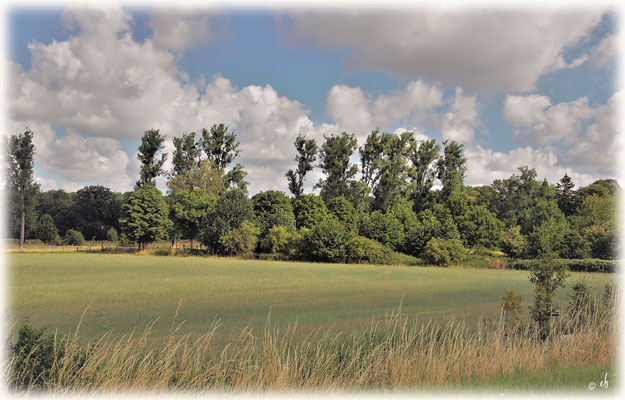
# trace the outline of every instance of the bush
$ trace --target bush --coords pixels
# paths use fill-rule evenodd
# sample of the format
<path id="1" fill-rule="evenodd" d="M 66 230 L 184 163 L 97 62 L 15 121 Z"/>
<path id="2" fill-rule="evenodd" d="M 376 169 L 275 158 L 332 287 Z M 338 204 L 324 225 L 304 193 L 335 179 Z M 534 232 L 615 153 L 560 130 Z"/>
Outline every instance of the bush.
<path id="1" fill-rule="evenodd" d="M 590 289 L 586 283 L 581 281 L 577 281 L 571 285 L 572 292 L 567 307 L 567 313 L 569 318 L 574 319 L 581 316 L 587 316 L 593 309 L 594 302 L 591 294 Z"/>
<path id="2" fill-rule="evenodd" d="M 313 194 L 304 194 L 294 201 L 293 208 L 296 226 L 298 229 L 303 227 L 306 228 L 312 228 L 319 222 L 325 219 L 328 214 L 327 208 L 323 200 L 320 196 Z"/>
<path id="3" fill-rule="evenodd" d="M 375 211 L 369 215 L 364 217 L 362 223 L 360 230 L 361 235 L 379 242 L 394 250 L 403 244 L 404 238 L 404 226 L 397 220 L 393 214 L 385 214 L 379 211 Z"/>
<path id="4" fill-rule="evenodd" d="M 64 244 L 69 245 L 74 245 L 79 246 L 84 244 L 85 240 L 81 232 L 71 229 L 67 231 L 67 232 L 64 239 Z"/>
<path id="5" fill-rule="evenodd" d="M 520 226 L 516 225 L 518 226 L 511 227 L 506 231 L 501 234 L 500 242 L 500 246 L 503 252 L 507 255 L 514 258 L 518 258 L 522 257 L 526 253 L 527 243 L 525 238 L 520 232 Z"/>
<path id="6" fill-rule="evenodd" d="M 514 296 L 514 291 L 510 290 L 505 290 L 501 305 L 505 325 L 507 329 L 515 329 L 519 327 L 521 319 L 522 311 L 522 296 Z"/>
<path id="7" fill-rule="evenodd" d="M 118 240 L 118 233 L 112 226 L 106 233 L 106 239 L 109 241 L 113 242 L 117 242 Z"/>
<path id="8" fill-rule="evenodd" d="M 305 247 L 304 252 L 307 253 L 309 258 L 315 261 L 340 262 L 344 261 L 345 257 L 345 245 L 353 238 L 353 233 L 342 223 L 333 217 L 329 217 L 318 223 L 305 237 Z"/>
<path id="9" fill-rule="evenodd" d="M 563 259 L 558 261 L 563 262 L 570 271 L 577 272 L 599 272 L 610 273 L 618 271 L 619 261 L 615 260 L 584 259 Z M 512 269 L 523 270 L 530 270 L 533 266 L 541 264 L 541 260 L 536 260 L 514 260 L 510 262 L 510 266 Z"/>
<path id="10" fill-rule="evenodd" d="M 221 254 L 231 254 L 233 247 L 225 248 L 223 243 L 233 244 L 233 240 L 237 240 L 235 231 L 241 228 L 244 221 L 249 221 L 254 220 L 255 216 L 253 211 L 252 202 L 247 198 L 247 193 L 239 189 L 230 189 L 218 198 L 215 206 L 205 218 L 201 231 L 201 242 L 208 247 L 211 251 Z"/>
<path id="11" fill-rule="evenodd" d="M 451 264 L 458 263 L 466 259 L 467 251 L 460 240 L 456 239 L 448 239 L 434 238 L 429 240 L 425 246 L 422 257 L 428 263 L 445 267 Z"/>
<path id="12" fill-rule="evenodd" d="M 292 235 L 288 232 L 286 227 L 282 226 L 275 226 L 270 228 L 266 235 L 260 242 L 260 251 L 266 253 L 288 255 L 289 251 L 289 241 Z"/>
<path id="13" fill-rule="evenodd" d="M 172 249 L 168 248 L 157 248 L 156 250 L 155 248 L 154 255 L 157 256 L 168 256 L 172 254 Z"/>
<path id="14" fill-rule="evenodd" d="M 41 387 L 45 381 L 51 377 L 51 371 L 56 358 L 62 356 L 64 346 L 57 346 L 55 352 L 54 340 L 53 336 L 46 333 L 46 328 L 35 329 L 27 324 L 23 324 L 19 330 L 16 343 L 11 346 L 9 356 L 15 362 L 11 365 L 12 383 L 17 390 L 30 389 Z"/>
<path id="15" fill-rule="evenodd" d="M 237 255 L 252 252 L 256 246 L 258 237 L 260 230 L 255 225 L 248 221 L 243 221 L 240 227 L 230 230 L 220 237 L 219 241 L 225 255 Z"/>
<path id="16" fill-rule="evenodd" d="M 376 241 L 362 236 L 358 236 L 353 238 L 346 244 L 345 257 L 346 262 L 353 263 L 387 264 L 392 263 L 394 253 L 391 249 Z"/>
<path id="17" fill-rule="evenodd" d="M 42 242 L 50 244 L 54 242 L 55 239 L 58 235 L 58 231 L 55 225 L 52 217 L 48 214 L 43 214 L 39 219 L 37 225 L 37 238 L 41 240 Z"/>
<path id="18" fill-rule="evenodd" d="M 350 230 L 356 230 L 358 221 L 358 215 L 352 203 L 348 200 L 343 197 L 335 197 L 327 202 L 327 208 L 330 215 L 332 215 L 347 226 Z"/>

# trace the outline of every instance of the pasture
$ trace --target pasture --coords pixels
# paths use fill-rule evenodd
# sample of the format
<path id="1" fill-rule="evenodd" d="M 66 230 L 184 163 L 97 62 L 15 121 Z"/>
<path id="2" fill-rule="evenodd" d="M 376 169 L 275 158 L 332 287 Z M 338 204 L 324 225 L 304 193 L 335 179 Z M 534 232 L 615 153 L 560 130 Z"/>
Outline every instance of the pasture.
<path id="1" fill-rule="evenodd" d="M 84 313 L 79 336 L 82 340 L 95 340 L 110 331 L 115 338 L 134 331 L 141 333 L 152 321 L 157 320 L 149 336 L 154 339 L 169 335 L 179 303 L 176 325 L 184 321 L 177 333 L 205 333 L 217 318 L 221 323 L 217 338 L 223 342 L 237 336 L 247 327 L 254 333 L 261 333 L 268 319 L 281 330 L 298 321 L 298 332 L 305 333 L 316 329 L 359 330 L 371 326 L 372 318 L 382 318 L 401 304 L 402 316 L 437 321 L 466 321 L 468 326 L 475 325 L 482 315 L 498 320 L 503 289 L 513 290 L 523 297 L 524 318 L 528 319 L 528 308 L 533 298 L 533 287 L 528 281 L 528 271 L 424 267 L 329 264 L 243 260 L 230 258 L 174 257 L 71 253 L 11 253 L 6 256 L 8 293 L 9 325 L 14 328 L 27 318 L 33 326 L 45 326 L 60 333 L 73 332 Z M 572 273 L 568 280 L 584 279 L 600 295 L 604 285 L 617 279 L 616 275 L 605 274 Z M 570 288 L 559 289 L 558 304 L 565 305 Z"/>

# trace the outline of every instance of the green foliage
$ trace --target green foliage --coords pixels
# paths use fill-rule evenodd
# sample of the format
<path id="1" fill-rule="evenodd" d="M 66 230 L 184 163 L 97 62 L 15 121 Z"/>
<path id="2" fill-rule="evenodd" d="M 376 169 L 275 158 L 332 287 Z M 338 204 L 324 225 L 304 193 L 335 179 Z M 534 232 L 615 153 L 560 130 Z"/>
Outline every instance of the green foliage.
<path id="1" fill-rule="evenodd" d="M 78 230 L 82 232 L 85 237 L 91 240 L 104 240 L 106 237 L 106 231 L 111 227 L 119 228 L 119 218 L 121 205 L 116 196 L 109 188 L 102 186 L 94 185 L 85 187 L 77 191 L 74 197 L 74 203 L 72 209 L 74 216 L 74 227 Z"/>
<path id="2" fill-rule="evenodd" d="M 596 194 L 586 194 L 571 218 L 571 223 L 574 229 L 578 231 L 589 243 L 592 251 L 592 256 L 596 258 L 601 258 L 608 259 L 617 257 L 618 238 L 616 232 L 617 221 L 616 220 L 616 198 L 607 193 L 600 196 Z M 607 189 L 599 185 L 590 185 L 600 187 L 607 192 Z"/>
<path id="3" fill-rule="evenodd" d="M 541 224 L 535 228 L 533 232 L 528 236 L 529 250 L 529 255 L 538 258 L 546 256 L 553 253 L 558 254 L 558 250 L 562 249 L 564 241 L 569 229 L 565 220 L 550 217 Z"/>
<path id="4" fill-rule="evenodd" d="M 252 252 L 255 249 L 260 231 L 254 224 L 246 220 L 241 223 L 240 227 L 232 229 L 226 232 L 218 239 L 221 246 L 222 253 L 226 255 L 238 255 Z"/>
<path id="5" fill-rule="evenodd" d="M 418 222 L 407 229 L 404 245 L 404 249 L 407 253 L 418 257 L 423 251 L 427 242 L 435 237 L 447 239 L 459 239 L 458 233 L 451 217 L 446 210 L 441 208 L 436 210 L 443 222 L 443 224 L 431 210 L 423 210 L 417 214 L 417 218 Z"/>
<path id="6" fill-rule="evenodd" d="M 37 226 L 37 236 L 42 242 L 47 243 L 53 243 L 58 235 L 58 231 L 51 216 L 47 214 L 43 214 L 39 219 Z"/>
<path id="7" fill-rule="evenodd" d="M 576 231 L 569 231 L 564 236 L 563 240 L 558 249 L 557 252 L 561 258 L 570 259 L 585 259 L 591 257 L 591 250 L 590 243 L 585 239 Z"/>
<path id="8" fill-rule="evenodd" d="M 530 308 L 530 314 L 532 319 L 537 325 L 541 338 L 546 338 L 550 330 L 549 321 L 554 311 L 553 299 L 555 292 L 559 287 L 563 287 L 566 279 L 568 275 L 566 266 L 562 261 L 551 259 L 548 255 L 539 263 L 530 265 L 530 274 L 529 281 L 535 285 L 535 292 L 534 303 Z"/>
<path id="9" fill-rule="evenodd" d="M 68 230 L 64 238 L 63 243 L 67 245 L 74 245 L 79 246 L 84 244 L 85 242 L 84 235 L 83 237 L 82 233 L 73 229 L 69 229 L 71 230 Z"/>
<path id="10" fill-rule="evenodd" d="M 325 219 L 328 215 L 328 211 L 325 203 L 320 196 L 313 194 L 304 194 L 294 201 L 294 206 L 295 222 L 298 229 L 303 227 L 308 228 L 313 228 L 316 224 Z"/>
<path id="11" fill-rule="evenodd" d="M 138 244 L 138 248 L 143 248 L 145 244 L 166 238 L 172 224 L 168 217 L 169 209 L 162 194 L 158 189 L 151 185 L 146 184 L 129 195 L 122 207 L 120 221 L 123 233 L 132 241 Z"/>
<path id="12" fill-rule="evenodd" d="M 350 201 L 342 197 L 335 197 L 327 202 L 327 208 L 330 215 L 333 216 L 346 225 L 349 229 L 353 230 L 357 229 L 358 220 L 358 216 L 356 210 Z"/>
<path id="13" fill-rule="evenodd" d="M 306 235 L 305 241 L 306 251 L 310 259 L 314 260 L 332 262 L 342 262 L 345 258 L 345 252 L 347 244 L 355 235 L 342 223 L 335 218 L 330 217 L 323 220 L 313 227 L 310 232 Z"/>
<path id="14" fill-rule="evenodd" d="M 389 264 L 393 262 L 395 253 L 391 249 L 376 241 L 362 236 L 356 236 L 349 241 L 346 245 L 345 254 L 345 261 L 349 263 Z"/>
<path id="15" fill-rule="evenodd" d="M 200 233 L 203 221 L 213 208 L 216 202 L 216 197 L 204 190 L 197 189 L 189 192 L 185 191 L 176 192 L 173 196 L 173 201 L 170 207 L 170 217 L 173 223 L 174 230 L 185 238 L 189 238 L 192 242 Z"/>
<path id="16" fill-rule="evenodd" d="M 503 223 L 499 220 L 483 206 L 469 206 L 464 214 L 455 216 L 454 221 L 462 239 L 465 244 L 470 247 L 481 246 L 489 248 L 494 248 L 498 244 L 503 226 Z"/>
<path id="17" fill-rule="evenodd" d="M 575 197 L 576 193 L 573 189 L 575 185 L 571 178 L 566 173 L 557 185 L 556 193 L 557 203 L 561 211 L 567 216 L 571 215 L 574 211 L 575 207 Z"/>
<path id="18" fill-rule="evenodd" d="M 517 225 L 509 228 L 509 229 L 501 234 L 500 245 L 502 251 L 509 256 L 515 258 L 521 258 L 526 253 L 527 249 L 527 242 L 524 236 L 520 232 L 520 226 Z"/>
<path id="19" fill-rule="evenodd" d="M 163 144 L 166 138 L 166 136 L 160 134 L 158 129 L 145 131 L 142 137 L 137 157 L 141 163 L 140 173 L 140 177 L 135 186 L 135 190 L 145 185 L 155 186 L 156 182 L 156 178 L 164 172 L 162 168 L 167 157 L 167 153 L 162 153 L 159 158 L 157 153 L 161 152 L 165 148 Z"/>
<path id="20" fill-rule="evenodd" d="M 447 140 L 443 142 L 444 150 L 444 156 L 438 159 L 437 164 L 438 171 L 437 176 L 443 185 L 442 192 L 443 199 L 447 199 L 453 192 L 458 191 L 462 188 L 466 171 L 466 159 L 463 154 L 463 149 L 464 145 L 453 141 L 450 142 Z"/>
<path id="21" fill-rule="evenodd" d="M 427 209 L 432 202 L 431 190 L 437 173 L 434 162 L 438 156 L 440 150 L 440 146 L 433 139 L 421 141 L 418 145 L 413 146 L 410 156 L 412 167 L 409 173 L 412 183 L 412 192 L 409 197 L 413 202 L 415 211 L 418 212 Z"/>
<path id="22" fill-rule="evenodd" d="M 13 364 L 11 366 L 11 381 L 13 388 L 18 390 L 42 388 L 44 383 L 52 377 L 52 369 L 57 359 L 63 356 L 65 346 L 61 345 L 55 346 L 54 337 L 46 332 L 45 328 L 36 329 L 27 324 L 23 324 L 19 329 L 16 342 L 10 346 L 9 353 L 9 359 L 13 359 Z"/>
<path id="23" fill-rule="evenodd" d="M 380 211 L 375 211 L 370 214 L 363 217 L 360 228 L 360 234 L 370 239 L 376 240 L 394 250 L 402 245 L 404 240 L 404 230 L 403 226 L 395 217 L 392 213 L 388 214 L 383 213 Z"/>
<path id="24" fill-rule="evenodd" d="M 195 190 L 203 190 L 209 194 L 217 196 L 224 192 L 226 183 L 222 172 L 217 169 L 212 161 L 208 160 L 202 160 L 199 164 L 195 165 L 188 171 L 180 173 L 168 180 L 166 184 L 169 190 L 169 195 L 174 195 L 179 192 L 191 192 Z"/>
<path id="25" fill-rule="evenodd" d="M 200 141 L 201 146 L 207 156 L 209 161 L 212 161 L 218 171 L 224 173 L 229 164 L 240 154 L 239 143 L 236 139 L 236 134 L 232 132 L 228 132 L 228 127 L 222 123 L 213 125 L 210 130 L 202 129 L 202 137 Z"/>
<path id="26" fill-rule="evenodd" d="M 116 229 L 112 227 L 107 231 L 106 236 L 106 240 L 113 242 L 117 242 L 119 238 L 118 236 L 118 232 L 115 230 Z"/>
<path id="27" fill-rule="evenodd" d="M 252 197 L 253 209 L 259 225 L 261 237 L 264 237 L 272 227 L 283 226 L 290 232 L 295 231 L 295 218 L 291 201 L 283 192 L 272 190 L 260 192 Z"/>
<path id="28" fill-rule="evenodd" d="M 349 135 L 344 132 L 340 135 L 324 136 L 325 140 L 319 151 L 319 165 L 326 177 L 324 180 L 320 180 L 315 186 L 315 188 L 320 188 L 322 198 L 326 201 L 338 196 L 346 196 L 353 180 L 358 171 L 357 166 L 351 163 L 350 158 L 357 147 L 357 141 L 353 134 Z"/>
<path id="29" fill-rule="evenodd" d="M 318 150 L 317 145 L 314 139 L 309 139 L 299 134 L 294 143 L 297 153 L 295 159 L 298 165 L 296 170 L 294 171 L 290 169 L 286 174 L 288 181 L 289 189 L 295 198 L 299 198 L 303 193 L 303 183 L 306 173 L 313 169 L 317 151 Z"/>
<path id="30" fill-rule="evenodd" d="M 457 239 L 451 239 L 432 238 L 426 243 L 421 257 L 428 263 L 444 267 L 461 262 L 466 258 L 468 252 L 463 246 L 461 241 Z"/>
<path id="31" fill-rule="evenodd" d="M 612 273 L 618 271 L 619 267 L 619 261 L 615 260 L 587 259 L 560 259 L 558 261 L 564 264 L 568 270 L 575 272 L 595 272 Z M 510 262 L 510 266 L 512 269 L 523 270 L 529 270 L 536 267 L 541 264 L 542 260 L 514 260 Z"/>
<path id="32" fill-rule="evenodd" d="M 240 189 L 230 189 L 218 198 L 212 211 L 205 217 L 201 230 L 201 240 L 203 244 L 209 247 L 214 253 L 224 254 L 227 250 L 222 244 L 220 238 L 228 232 L 240 228 L 244 221 L 254 221 L 254 215 L 252 203 L 248 198 L 246 192 Z"/>
<path id="33" fill-rule="evenodd" d="M 285 255 L 289 255 L 289 245 L 291 238 L 292 234 L 283 226 L 275 226 L 270 228 L 268 232 L 265 237 L 260 240 L 260 251 L 266 253 Z"/>
<path id="34" fill-rule="evenodd" d="M 201 149 L 195 139 L 196 132 L 192 132 L 188 134 L 183 134 L 181 138 L 175 137 L 173 139 L 174 148 L 172 160 L 172 170 L 171 175 L 176 176 L 190 171 L 195 166 L 199 165 L 201 154 Z"/>

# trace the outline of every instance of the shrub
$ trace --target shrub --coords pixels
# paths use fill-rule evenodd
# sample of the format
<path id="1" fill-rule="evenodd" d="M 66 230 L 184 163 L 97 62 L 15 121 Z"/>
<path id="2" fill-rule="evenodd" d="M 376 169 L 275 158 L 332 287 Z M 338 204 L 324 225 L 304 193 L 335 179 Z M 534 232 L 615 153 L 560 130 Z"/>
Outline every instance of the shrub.
<path id="1" fill-rule="evenodd" d="M 345 224 L 348 228 L 352 230 L 356 230 L 358 221 L 358 215 L 352 203 L 348 200 L 343 197 L 335 197 L 327 202 L 327 208 L 330 215 L 332 215 Z"/>
<path id="2" fill-rule="evenodd" d="M 308 248 L 308 242 L 307 238 L 311 231 L 310 229 L 306 228 L 301 228 L 293 234 L 292 233 L 288 239 L 286 249 L 286 255 L 289 259 L 300 260 L 305 260 L 309 256 L 310 252 Z"/>
<path id="3" fill-rule="evenodd" d="M 571 285 L 572 292 L 567 307 L 567 313 L 570 319 L 575 319 L 578 317 L 587 315 L 593 308 L 593 300 L 591 296 L 590 289 L 586 283 L 578 280 Z"/>
<path id="4" fill-rule="evenodd" d="M 429 240 L 425 246 L 422 256 L 425 261 L 431 264 L 442 266 L 448 266 L 453 263 L 458 263 L 466 259 L 467 251 L 463 246 L 461 241 L 457 239 L 448 239 L 434 238 Z"/>
<path id="5" fill-rule="evenodd" d="M 254 224 L 248 221 L 243 221 L 240 227 L 230 230 L 220 237 L 219 241 L 223 250 L 223 253 L 227 255 L 235 255 L 249 253 L 253 251 L 257 243 L 257 239 L 260 231 Z"/>
<path id="6" fill-rule="evenodd" d="M 519 327 L 522 313 L 522 296 L 514 296 L 514 291 L 510 290 L 505 290 L 501 305 L 502 307 L 502 314 L 505 326 L 509 329 L 515 329 Z"/>
<path id="7" fill-rule="evenodd" d="M 267 234 L 260 242 L 260 248 L 261 252 L 275 254 L 279 254 L 288 255 L 289 251 L 289 241 L 292 235 L 288 232 L 286 227 L 282 226 L 275 226 L 270 228 Z"/>
<path id="8" fill-rule="evenodd" d="M 106 232 L 106 239 L 109 241 L 113 242 L 117 242 L 119 238 L 118 236 L 118 232 L 112 227 Z"/>
<path id="9" fill-rule="evenodd" d="M 364 217 L 362 223 L 360 230 L 361 235 L 379 242 L 394 250 L 400 246 L 404 240 L 404 232 L 403 225 L 397 220 L 393 214 L 385 214 L 379 211 L 375 211 L 369 215 Z"/>
<path id="10" fill-rule="evenodd" d="M 308 228 L 312 228 L 319 222 L 325 219 L 328 214 L 327 208 L 323 200 L 320 196 L 313 194 L 304 194 L 294 201 L 293 207 L 295 218 L 295 222 L 298 229 L 303 227 Z"/>
<path id="11" fill-rule="evenodd" d="M 16 342 L 10 348 L 10 353 L 9 358 L 13 358 L 13 364 L 11 365 L 12 383 L 16 389 L 36 388 L 42 386 L 44 382 L 50 378 L 52 368 L 57 357 L 62 357 L 64 346 L 57 346 L 55 352 L 54 340 L 53 336 L 46 333 L 46 328 L 35 329 L 27 324 L 23 324 L 18 331 L 18 336 Z"/>
<path id="12" fill-rule="evenodd" d="M 346 244 L 345 255 L 346 262 L 351 263 L 387 264 L 392 263 L 394 254 L 392 250 L 380 243 L 374 240 L 361 236 L 357 236 L 353 238 Z"/>
<path id="13" fill-rule="evenodd" d="M 564 281 L 568 275 L 566 265 L 558 260 L 547 257 L 539 263 L 532 265 L 530 269 L 530 282 L 535 285 L 535 294 L 533 306 L 530 306 L 530 312 L 532 319 L 537 325 L 541 339 L 544 339 L 549 335 L 550 329 L 549 321 L 554 312 L 553 299 L 556 290 L 560 287 L 564 286 Z"/>
<path id="14" fill-rule="evenodd" d="M 157 256 L 168 256 L 172 254 L 172 249 L 168 248 L 158 248 L 154 250 L 154 255 Z"/>
<path id="15" fill-rule="evenodd" d="M 70 245 L 74 245 L 79 246 L 84 244 L 85 240 L 81 232 L 74 230 L 75 229 L 71 229 L 67 231 L 67 232 L 64 239 L 64 244 Z"/>
<path id="16" fill-rule="evenodd" d="M 270 190 L 268 191 L 260 192 L 252 197 L 253 209 L 257 219 L 260 230 L 260 234 L 263 238 L 273 226 L 282 226 L 291 232 L 295 230 L 295 218 L 290 198 L 286 196 L 282 191 Z"/>
<path id="17" fill-rule="evenodd" d="M 575 272 L 601 272 L 608 273 L 617 272 L 619 265 L 619 261 L 615 260 L 584 259 L 562 259 L 557 261 L 559 261 L 565 264 L 568 270 Z M 512 269 L 523 270 L 529 270 L 534 266 L 540 264 L 542 260 L 512 260 L 510 264 Z"/>
<path id="18" fill-rule="evenodd" d="M 55 225 L 52 217 L 48 214 L 43 214 L 39 219 L 37 225 L 37 238 L 46 243 L 53 243 L 55 239 L 58 235 L 58 230 Z"/>
<path id="19" fill-rule="evenodd" d="M 233 248 L 226 249 L 223 244 L 225 239 L 221 239 L 228 235 L 228 240 L 235 239 L 231 232 L 240 228 L 244 221 L 251 221 L 255 218 L 252 206 L 252 202 L 247 198 L 247 193 L 239 189 L 230 189 L 219 197 L 214 207 L 211 211 L 205 218 L 201 231 L 201 242 L 214 252 L 222 254 L 228 254 Z"/>
<path id="20" fill-rule="evenodd" d="M 305 237 L 305 252 L 308 253 L 309 258 L 316 261 L 341 262 L 345 259 L 345 247 L 349 240 L 353 238 L 353 233 L 342 223 L 333 217 L 329 217 L 318 223 Z"/>
<path id="21" fill-rule="evenodd" d="M 520 226 L 517 225 L 509 228 L 509 229 L 501 234 L 500 245 L 503 252 L 509 256 L 515 258 L 519 258 L 523 256 L 526 252 L 527 244 L 525 237 L 520 233 Z"/>

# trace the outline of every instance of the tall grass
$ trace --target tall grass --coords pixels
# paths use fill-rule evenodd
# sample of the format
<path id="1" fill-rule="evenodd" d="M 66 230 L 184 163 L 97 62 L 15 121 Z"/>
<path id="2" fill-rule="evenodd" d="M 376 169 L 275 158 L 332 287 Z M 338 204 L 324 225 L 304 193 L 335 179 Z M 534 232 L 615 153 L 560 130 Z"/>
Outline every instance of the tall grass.
<path id="1" fill-rule="evenodd" d="M 150 340 L 150 326 L 139 336 L 131 335 L 117 339 L 105 335 L 98 341 L 87 346 L 78 345 L 77 333 L 55 341 L 56 357 L 48 377 L 38 389 L 24 381 L 28 371 L 20 370 L 14 357 L 4 365 L 9 387 L 27 387 L 29 391 L 41 389 L 56 394 L 89 392 L 178 391 L 252 391 L 277 390 L 320 391 L 375 389 L 390 389 L 457 385 L 476 380 L 482 381 L 521 371 L 525 373 L 591 365 L 608 365 L 616 361 L 615 314 L 598 304 L 572 318 L 554 323 L 547 340 L 540 340 L 531 326 L 515 327 L 499 323 L 494 325 L 482 324 L 470 330 L 461 322 L 450 321 L 443 325 L 406 318 L 398 311 L 358 333 L 338 334 L 318 330 L 306 336 L 297 335 L 297 323 L 282 331 L 271 324 L 269 316 L 263 332 L 256 334 L 249 329 L 242 330 L 238 338 L 224 347 L 218 347 L 213 340 L 220 324 L 214 321 L 209 330 L 197 338 L 178 334 L 175 319 L 169 336 L 160 345 Z"/>

